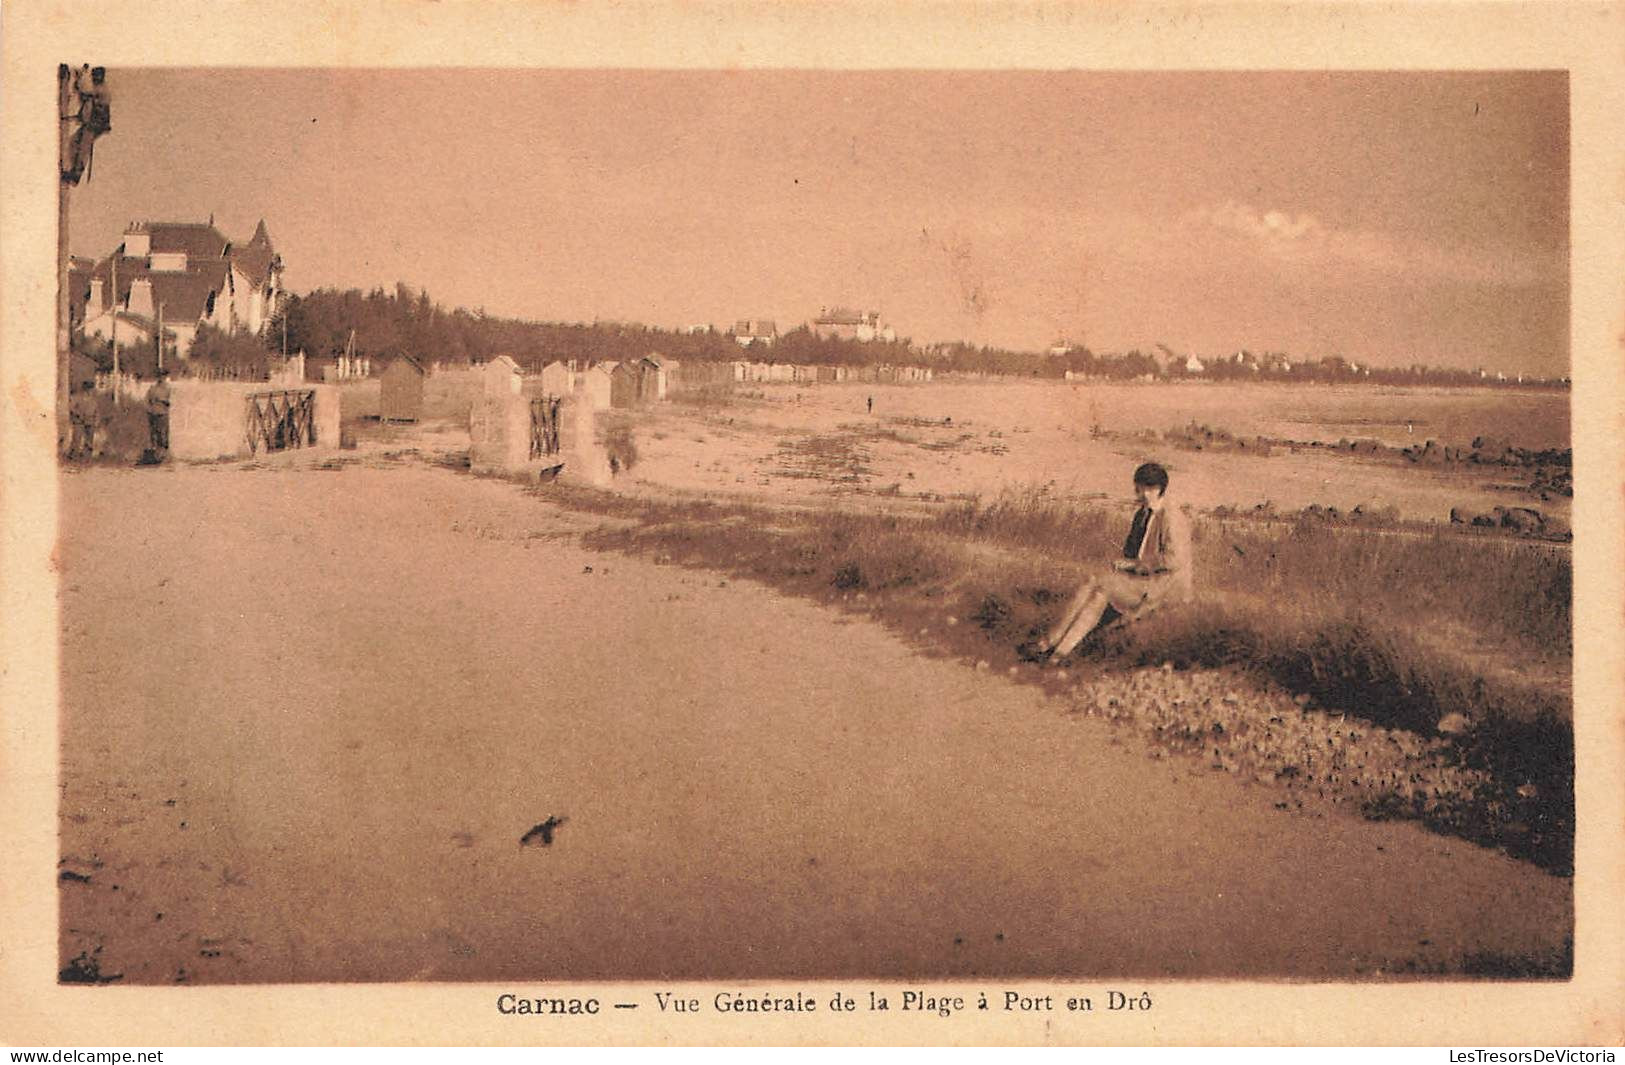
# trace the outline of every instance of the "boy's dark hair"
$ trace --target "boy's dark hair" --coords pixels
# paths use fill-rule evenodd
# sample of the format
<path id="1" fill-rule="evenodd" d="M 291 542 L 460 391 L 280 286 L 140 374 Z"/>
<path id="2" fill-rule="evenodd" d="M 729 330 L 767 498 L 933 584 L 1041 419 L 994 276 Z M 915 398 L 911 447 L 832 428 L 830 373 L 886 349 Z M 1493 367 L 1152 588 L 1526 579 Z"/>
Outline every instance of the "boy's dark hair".
<path id="1" fill-rule="evenodd" d="M 1133 477 L 1133 483 L 1141 486 L 1158 488 L 1165 493 L 1169 482 L 1168 474 L 1165 468 L 1157 463 L 1146 463 L 1139 466 L 1135 471 Z"/>

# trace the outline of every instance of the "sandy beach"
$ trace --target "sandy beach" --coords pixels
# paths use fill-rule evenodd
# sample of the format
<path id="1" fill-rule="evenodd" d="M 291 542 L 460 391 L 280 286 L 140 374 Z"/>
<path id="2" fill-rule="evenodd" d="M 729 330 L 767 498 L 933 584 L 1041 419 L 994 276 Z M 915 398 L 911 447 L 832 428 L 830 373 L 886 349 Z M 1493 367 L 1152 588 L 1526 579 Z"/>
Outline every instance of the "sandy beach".
<path id="1" fill-rule="evenodd" d="M 1571 881 L 1414 825 L 1276 810 L 1273 792 L 1182 759 L 1152 760 L 1134 733 L 1076 714 L 1038 688 L 917 652 L 875 622 L 711 573 L 585 550 L 574 541 L 589 519 L 557 509 L 515 485 L 412 462 L 319 469 L 220 467 L 69 471 L 62 479 L 63 680 L 61 814 L 61 953 L 124 983 L 997 975 L 1338 978 L 1461 970 L 1474 959 L 1558 953 L 1571 922 Z M 547 847 L 519 840 L 549 818 L 560 820 Z"/>

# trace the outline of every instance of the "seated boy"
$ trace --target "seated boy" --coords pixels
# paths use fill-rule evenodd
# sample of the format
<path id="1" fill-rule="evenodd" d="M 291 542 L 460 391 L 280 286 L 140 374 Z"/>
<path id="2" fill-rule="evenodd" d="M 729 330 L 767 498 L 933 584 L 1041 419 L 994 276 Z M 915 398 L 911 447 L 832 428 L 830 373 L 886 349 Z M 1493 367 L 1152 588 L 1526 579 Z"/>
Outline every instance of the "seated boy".
<path id="1" fill-rule="evenodd" d="M 1133 476 L 1134 492 L 1139 505 L 1123 550 L 1123 559 L 1113 563 L 1113 571 L 1085 581 L 1054 625 L 1034 649 L 1042 657 L 1069 655 L 1098 626 L 1116 615 L 1132 621 L 1162 604 L 1189 597 L 1192 583 L 1189 525 L 1179 508 L 1167 499 L 1168 473 L 1160 464 L 1148 463 L 1137 468 Z"/>

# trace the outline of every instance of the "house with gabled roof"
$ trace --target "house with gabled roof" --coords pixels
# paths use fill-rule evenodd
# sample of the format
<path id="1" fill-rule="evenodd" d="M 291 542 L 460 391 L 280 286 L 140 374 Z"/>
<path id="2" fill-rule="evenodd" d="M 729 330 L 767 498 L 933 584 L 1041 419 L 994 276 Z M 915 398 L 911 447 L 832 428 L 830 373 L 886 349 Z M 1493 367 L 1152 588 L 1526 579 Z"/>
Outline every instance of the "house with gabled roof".
<path id="1" fill-rule="evenodd" d="M 119 247 L 98 262 L 79 260 L 71 265 L 70 301 L 74 319 L 85 335 L 111 338 L 116 320 L 121 342 L 151 342 L 158 319 L 163 322 L 167 340 L 172 331 L 176 352 L 184 358 L 200 325 L 208 324 L 228 333 L 261 333 L 274 315 L 282 297 L 282 263 L 273 246 L 263 219 L 247 242 L 236 244 L 220 233 L 211 220 L 207 223 L 139 222 L 130 224 Z"/>
<path id="2" fill-rule="evenodd" d="M 868 342 L 877 340 L 894 341 L 897 337 L 891 326 L 883 324 L 878 311 L 856 311 L 841 307 L 824 307 L 810 323 L 811 331 L 821 339 L 835 338 Z"/>

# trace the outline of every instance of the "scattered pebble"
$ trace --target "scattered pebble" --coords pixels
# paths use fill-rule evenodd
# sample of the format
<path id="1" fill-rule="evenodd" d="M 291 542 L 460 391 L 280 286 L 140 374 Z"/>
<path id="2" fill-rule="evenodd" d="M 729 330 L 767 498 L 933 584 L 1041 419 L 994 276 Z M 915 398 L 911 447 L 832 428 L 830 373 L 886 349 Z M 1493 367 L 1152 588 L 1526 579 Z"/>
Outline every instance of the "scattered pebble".
<path id="1" fill-rule="evenodd" d="M 978 660 L 975 667 L 979 671 L 986 671 L 990 669 L 990 664 L 988 660 L 982 659 L 984 660 Z"/>
<path id="2" fill-rule="evenodd" d="M 1150 757 L 1161 759 L 1166 751 L 1183 751 L 1202 756 L 1209 771 L 1231 773 L 1253 781 L 1356 806 L 1377 802 L 1411 814 L 1448 813 L 1471 801 L 1490 783 L 1487 774 L 1458 764 L 1447 739 L 1378 727 L 1305 707 L 1307 699 L 1226 671 L 1172 672 L 1165 666 L 1097 676 L 1075 689 L 1075 711 L 1134 727 L 1153 742 Z M 1525 799 L 1537 795 L 1532 783 L 1518 792 Z"/>

